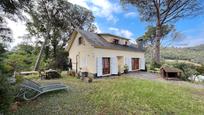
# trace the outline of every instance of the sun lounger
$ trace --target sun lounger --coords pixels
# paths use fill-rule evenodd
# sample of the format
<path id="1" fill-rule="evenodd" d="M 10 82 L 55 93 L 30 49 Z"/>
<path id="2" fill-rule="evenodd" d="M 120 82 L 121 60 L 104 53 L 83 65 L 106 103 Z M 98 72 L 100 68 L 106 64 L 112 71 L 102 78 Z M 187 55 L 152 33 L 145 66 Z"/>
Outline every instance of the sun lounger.
<path id="1" fill-rule="evenodd" d="M 20 92 L 18 93 L 17 97 L 21 97 L 26 100 L 32 100 L 43 94 L 48 92 L 60 90 L 64 90 L 68 89 L 68 87 L 60 83 L 53 83 L 45 85 L 41 85 L 33 81 L 29 80 L 24 80 L 22 84 L 20 84 L 21 88 Z"/>

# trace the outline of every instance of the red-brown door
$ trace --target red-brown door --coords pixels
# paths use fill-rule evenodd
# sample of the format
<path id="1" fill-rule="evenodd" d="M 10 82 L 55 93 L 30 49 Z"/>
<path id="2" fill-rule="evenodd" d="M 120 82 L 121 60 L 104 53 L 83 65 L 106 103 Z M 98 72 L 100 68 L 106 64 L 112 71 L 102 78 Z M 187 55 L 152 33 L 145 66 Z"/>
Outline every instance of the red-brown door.
<path id="1" fill-rule="evenodd" d="M 110 74 L 110 58 L 106 57 L 104 58 L 102 58 L 103 66 L 103 74 Z"/>
<path id="2" fill-rule="evenodd" d="M 132 58 L 132 70 L 138 70 L 139 68 L 139 58 Z"/>

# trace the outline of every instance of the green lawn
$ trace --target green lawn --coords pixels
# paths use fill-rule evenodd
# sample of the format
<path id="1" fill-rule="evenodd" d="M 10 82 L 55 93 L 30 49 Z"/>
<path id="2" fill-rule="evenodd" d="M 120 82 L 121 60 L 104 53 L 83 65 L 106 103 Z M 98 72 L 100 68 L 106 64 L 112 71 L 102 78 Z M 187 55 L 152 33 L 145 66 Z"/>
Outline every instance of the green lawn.
<path id="1" fill-rule="evenodd" d="M 204 114 L 204 93 L 204 89 L 194 89 L 187 87 L 181 87 L 164 83 L 154 81 L 134 79 L 130 78 L 117 78 L 113 79 L 109 78 L 95 81 L 91 84 L 85 83 L 75 78 L 64 78 L 59 80 L 72 87 L 71 91 L 63 91 L 55 92 L 40 96 L 39 98 L 33 101 L 29 102 L 24 102 L 15 114 L 22 115 L 26 115 L 30 114 L 37 115 L 57 115 L 80 114 L 84 115 L 97 114 L 113 114 L 117 115 L 134 114 L 160 114 L 164 115 L 179 114 L 185 115 L 187 114 L 191 115 Z"/>

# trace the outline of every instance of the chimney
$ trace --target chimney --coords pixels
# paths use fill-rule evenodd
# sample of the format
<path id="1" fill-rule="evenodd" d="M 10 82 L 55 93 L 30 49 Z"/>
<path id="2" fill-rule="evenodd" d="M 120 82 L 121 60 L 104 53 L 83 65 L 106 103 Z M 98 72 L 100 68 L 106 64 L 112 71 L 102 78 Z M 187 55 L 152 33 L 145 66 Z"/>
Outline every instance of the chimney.
<path id="1" fill-rule="evenodd" d="M 143 41 L 143 39 L 138 39 L 136 40 L 137 44 L 137 47 L 141 49 L 144 49 L 143 44 L 144 46 Z"/>

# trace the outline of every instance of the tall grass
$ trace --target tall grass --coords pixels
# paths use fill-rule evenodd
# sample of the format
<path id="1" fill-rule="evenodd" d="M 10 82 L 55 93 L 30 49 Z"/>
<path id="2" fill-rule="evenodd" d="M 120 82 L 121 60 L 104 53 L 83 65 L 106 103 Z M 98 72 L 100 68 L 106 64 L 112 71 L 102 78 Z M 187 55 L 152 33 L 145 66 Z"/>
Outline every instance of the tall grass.
<path id="1" fill-rule="evenodd" d="M 36 115 L 42 115 L 47 114 L 51 115 L 72 114 L 81 114 L 85 115 L 100 114 L 113 114 L 117 115 L 134 114 L 195 114 L 204 114 L 204 95 L 198 95 L 191 92 L 203 92 L 204 90 L 191 89 L 191 88 L 168 84 L 154 81 L 134 79 L 124 77 L 126 78 L 105 79 L 95 80 L 92 84 L 85 83 L 75 78 L 65 78 L 60 80 L 50 81 L 43 81 L 46 82 L 63 82 L 71 87 L 71 91 L 65 92 L 67 91 L 54 92 L 49 94 L 43 95 L 36 100 L 29 102 L 23 103 L 23 106 L 14 114 L 23 115 L 31 114 Z"/>

